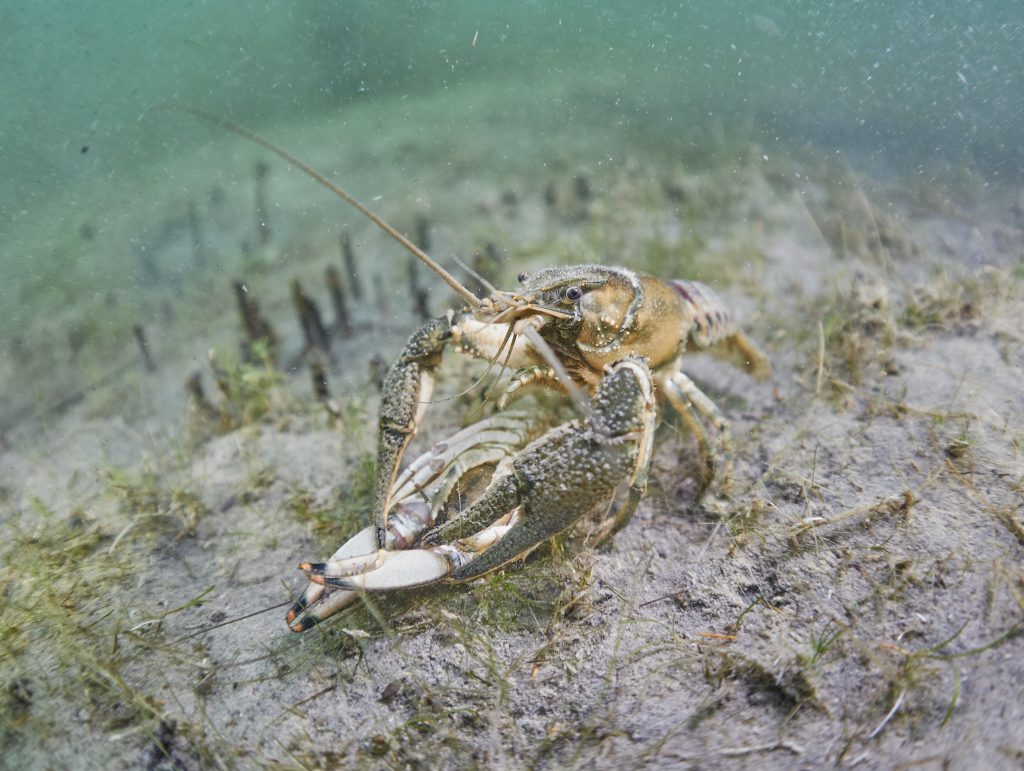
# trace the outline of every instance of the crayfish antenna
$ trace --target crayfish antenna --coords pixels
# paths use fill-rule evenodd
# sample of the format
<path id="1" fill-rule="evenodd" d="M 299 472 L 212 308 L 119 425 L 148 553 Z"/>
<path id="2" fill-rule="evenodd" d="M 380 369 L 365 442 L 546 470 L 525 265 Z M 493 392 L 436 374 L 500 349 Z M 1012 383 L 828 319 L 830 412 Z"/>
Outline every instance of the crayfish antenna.
<path id="1" fill-rule="evenodd" d="M 589 418 L 593 416 L 593 410 L 588 397 L 572 379 L 565 366 L 541 335 L 535 327 L 527 325 L 523 333 L 553 370 L 572 399 L 583 414 Z"/>
<path id="2" fill-rule="evenodd" d="M 287 601 L 257 610 L 204 627 L 175 639 L 172 643 L 177 643 L 187 640 L 218 628 L 240 622 L 264 613 L 284 607 L 293 603 L 291 599 Z"/>
<path id="3" fill-rule="evenodd" d="M 476 280 L 492 295 L 496 295 L 500 294 L 499 290 L 495 287 L 485 278 L 457 256 L 453 255 L 452 259 L 464 270 L 472 276 Z"/>
<path id="4" fill-rule="evenodd" d="M 504 362 L 496 378 L 495 383 L 503 375 L 516 340 L 513 326 L 509 325 L 505 335 L 494 356 L 488 361 L 488 365 L 485 371 L 475 382 L 462 392 L 453 395 L 419 402 L 429 404 L 438 404 L 452 401 L 470 393 L 478 387 L 490 373 L 503 351 L 507 350 Z M 484 394 L 484 399 L 490 390 L 490 385 Z"/>
<path id="5" fill-rule="evenodd" d="M 261 146 L 282 159 L 288 164 L 301 171 L 353 207 L 432 270 L 474 309 L 481 305 L 480 299 L 421 249 L 353 196 L 307 164 L 293 155 L 253 132 L 224 118 L 197 108 L 176 104 L 161 104 L 149 108 L 139 117 L 140 122 L 151 112 L 159 110 L 185 113 L 222 128 Z"/>

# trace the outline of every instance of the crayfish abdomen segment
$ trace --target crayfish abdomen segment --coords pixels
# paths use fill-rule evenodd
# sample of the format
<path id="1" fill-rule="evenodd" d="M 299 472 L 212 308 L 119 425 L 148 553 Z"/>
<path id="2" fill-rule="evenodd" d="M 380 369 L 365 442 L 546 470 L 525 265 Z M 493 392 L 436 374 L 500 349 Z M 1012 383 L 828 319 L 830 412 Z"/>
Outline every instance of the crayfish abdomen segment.
<path id="1" fill-rule="evenodd" d="M 707 285 L 695 281 L 673 280 L 669 284 L 682 301 L 688 324 L 683 333 L 688 339 L 689 347 L 699 350 L 704 350 L 734 334 L 736 330 L 736 325 L 730 312 L 715 293 Z"/>
<path id="2" fill-rule="evenodd" d="M 759 380 L 767 378 L 772 371 L 767 357 L 745 333 L 739 329 L 732 314 L 713 290 L 704 284 L 696 281 L 673 280 L 668 283 L 679 298 L 683 310 L 680 333 L 686 349 L 699 351 L 706 350 L 731 361 Z"/>

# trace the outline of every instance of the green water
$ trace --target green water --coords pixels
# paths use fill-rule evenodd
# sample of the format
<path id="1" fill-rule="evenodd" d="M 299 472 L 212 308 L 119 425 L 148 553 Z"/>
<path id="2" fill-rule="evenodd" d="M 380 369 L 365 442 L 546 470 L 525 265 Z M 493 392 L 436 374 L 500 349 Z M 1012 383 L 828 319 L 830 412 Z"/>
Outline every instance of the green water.
<path id="1" fill-rule="evenodd" d="M 750 124 L 755 133 L 886 154 L 893 163 L 916 164 L 933 157 L 978 163 L 993 173 L 1019 176 L 1024 155 L 1024 6 L 1012 0 L 981 2 L 735 2 L 642 3 L 546 2 L 432 2 L 327 3 L 310 0 L 251 3 L 71 3 L 47 1 L 4 5 L 0 12 L 0 88 L 3 186 L 0 207 L 6 216 L 79 180 L 98 185 L 111 170 L 146 162 L 160 152 L 159 142 L 136 123 L 145 108 L 171 99 L 203 106 L 261 126 L 283 116 L 309 116 L 403 92 L 432 93 L 468 84 L 500 90 L 513 80 L 571 78 L 608 100 L 607 121 L 630 120 L 653 130 L 706 120 L 712 114 Z M 557 104 L 510 104 L 508 109 L 552 112 Z"/>
<path id="2" fill-rule="evenodd" d="M 703 163 L 732 144 L 757 144 L 772 153 L 809 145 L 824 153 L 841 153 L 858 166 L 921 176 L 968 168 L 990 180 L 1018 186 L 1024 169 L 1024 6 L 1015 0 L 980 2 L 660 2 L 323 2 L 316 0 L 216 3 L 40 2 L 0 4 L 0 309 L 5 320 L 0 378 L 19 368 L 22 349 L 65 347 L 68 335 L 102 340 L 109 330 L 158 322 L 157 302 L 139 292 L 163 281 L 180 297 L 190 263 L 157 276 L 138 255 L 160 240 L 160 228 L 180 226 L 182 202 L 224 192 L 230 201 L 249 195 L 255 148 L 239 151 L 222 133 L 185 116 L 145 111 L 170 101 L 210 110 L 273 137 L 352 186 L 358 195 L 382 198 L 388 216 L 430 198 L 454 226 L 460 213 L 435 193 L 466 178 L 531 180 L 555 162 L 618 165 L 633 157 Z M 203 281 L 227 288 L 241 239 L 232 233 L 209 245 L 221 260 Z M 339 215 L 336 202 L 324 200 L 321 213 L 293 198 L 294 229 L 322 230 Z M 67 333 L 56 322 L 76 307 L 88 322 Z M 31 328 L 50 325 L 43 345 L 31 342 Z"/>

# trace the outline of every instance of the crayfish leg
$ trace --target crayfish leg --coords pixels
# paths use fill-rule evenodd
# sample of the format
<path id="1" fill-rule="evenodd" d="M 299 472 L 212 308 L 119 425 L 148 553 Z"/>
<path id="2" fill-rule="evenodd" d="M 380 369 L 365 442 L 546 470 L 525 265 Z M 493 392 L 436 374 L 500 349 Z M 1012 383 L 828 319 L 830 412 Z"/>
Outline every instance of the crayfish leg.
<path id="1" fill-rule="evenodd" d="M 384 383 L 379 422 L 377 482 L 374 509 L 374 523 L 378 548 L 385 546 L 392 492 L 402 458 L 423 417 L 433 389 L 433 375 L 452 336 L 450 317 L 442 316 L 427 322 L 411 336 L 398 359 L 389 371 Z"/>
<path id="2" fill-rule="evenodd" d="M 705 471 L 701 484 L 701 492 L 705 491 L 712 483 L 717 475 L 716 458 L 721 454 L 724 467 L 719 489 L 726 494 L 730 491 L 733 474 L 733 443 L 729 424 L 712 400 L 682 371 L 676 370 L 669 376 L 662 379 L 662 391 L 672 407 L 694 435 L 699 445 Z M 717 453 L 710 440 L 702 419 L 708 421 L 717 432 L 721 450 Z"/>

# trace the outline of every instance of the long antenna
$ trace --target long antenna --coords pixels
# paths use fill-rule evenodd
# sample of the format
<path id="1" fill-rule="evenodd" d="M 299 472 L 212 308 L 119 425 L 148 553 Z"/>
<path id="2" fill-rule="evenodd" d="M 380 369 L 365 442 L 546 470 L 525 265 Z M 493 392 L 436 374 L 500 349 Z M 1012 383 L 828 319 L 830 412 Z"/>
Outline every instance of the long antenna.
<path id="1" fill-rule="evenodd" d="M 148 109 L 140 118 L 144 118 L 151 111 L 162 110 L 186 113 L 223 128 L 261 146 L 281 158 L 290 165 L 300 170 L 355 208 L 432 270 L 472 307 L 480 307 L 481 301 L 439 264 L 407 238 L 368 208 L 352 195 L 331 181 L 304 162 L 251 131 L 228 120 L 194 107 L 175 104 L 161 104 Z"/>
<path id="2" fill-rule="evenodd" d="M 588 397 L 573 381 L 564 364 L 557 356 L 535 327 L 527 324 L 523 333 L 553 370 L 565 388 L 568 394 L 586 417 L 593 417 L 593 410 Z"/>
<path id="3" fill-rule="evenodd" d="M 199 629 L 191 633 L 179 637 L 172 641 L 172 645 L 205 633 L 214 629 L 242 621 L 261 614 L 284 607 L 293 602 L 289 600 L 284 602 L 267 607 L 233 618 L 211 625 Z"/>

